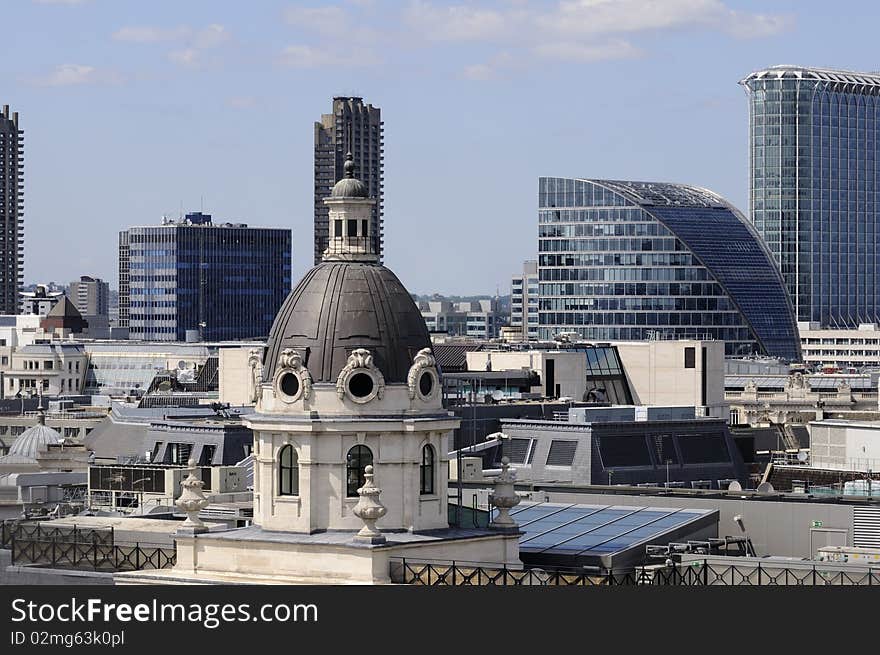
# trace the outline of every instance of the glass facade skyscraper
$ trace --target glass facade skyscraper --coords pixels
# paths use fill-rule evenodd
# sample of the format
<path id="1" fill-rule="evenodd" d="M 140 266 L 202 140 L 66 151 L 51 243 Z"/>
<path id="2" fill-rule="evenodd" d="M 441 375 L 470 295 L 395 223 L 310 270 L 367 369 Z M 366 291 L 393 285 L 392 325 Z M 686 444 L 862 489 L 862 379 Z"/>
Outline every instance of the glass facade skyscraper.
<path id="1" fill-rule="evenodd" d="M 701 188 L 674 184 L 559 178 L 539 178 L 539 338 L 546 340 L 570 331 L 587 340 L 641 340 L 653 338 L 695 338 L 724 340 L 727 354 L 741 355 L 753 352 L 799 361 L 800 346 L 792 308 L 773 259 L 750 223 L 738 211 L 717 194 Z"/>
<path id="2" fill-rule="evenodd" d="M 183 223 L 172 222 L 157 226 L 133 227 L 120 233 L 120 326 L 129 328 L 129 338 L 164 341 L 215 341 L 266 337 L 277 312 L 291 289 L 291 229 L 255 228 L 242 224 L 211 224 L 211 216 L 198 213 L 187 215 Z"/>
<path id="3" fill-rule="evenodd" d="M 753 73 L 741 81 L 749 96 L 750 120 L 750 217 L 779 266 L 799 321 L 817 322 L 823 327 L 856 327 L 860 323 L 880 323 L 880 222 L 877 215 L 880 187 L 880 75 L 787 66 L 777 66 Z"/>

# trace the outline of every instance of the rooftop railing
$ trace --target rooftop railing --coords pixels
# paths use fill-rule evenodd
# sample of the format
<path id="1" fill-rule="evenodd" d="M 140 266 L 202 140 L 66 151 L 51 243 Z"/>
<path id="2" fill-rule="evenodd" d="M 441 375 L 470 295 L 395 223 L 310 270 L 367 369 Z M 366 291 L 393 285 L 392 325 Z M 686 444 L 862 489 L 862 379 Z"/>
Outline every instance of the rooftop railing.
<path id="1" fill-rule="evenodd" d="M 497 565 L 461 562 L 416 561 L 393 557 L 390 563 L 390 576 L 393 583 L 430 586 L 713 586 L 880 586 L 880 568 L 847 568 L 809 564 L 801 566 L 787 566 L 783 563 L 766 563 L 720 564 L 703 560 L 669 566 L 639 567 L 625 571 L 592 571 L 585 569 L 569 569 L 511 568 Z"/>

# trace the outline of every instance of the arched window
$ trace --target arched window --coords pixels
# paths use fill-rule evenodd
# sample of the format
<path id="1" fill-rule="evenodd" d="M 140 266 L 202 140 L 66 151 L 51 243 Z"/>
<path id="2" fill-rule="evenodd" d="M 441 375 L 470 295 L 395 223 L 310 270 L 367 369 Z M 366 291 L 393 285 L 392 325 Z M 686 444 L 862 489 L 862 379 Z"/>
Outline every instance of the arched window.
<path id="1" fill-rule="evenodd" d="M 299 496 L 298 465 L 298 456 L 293 446 L 288 444 L 282 447 L 279 453 L 279 495 L 284 496 Z"/>
<path id="2" fill-rule="evenodd" d="M 435 451 L 432 445 L 424 445 L 422 453 L 422 461 L 420 467 L 420 493 L 423 495 L 430 495 L 434 493 L 434 479 L 435 457 Z"/>
<path id="3" fill-rule="evenodd" d="M 357 490 L 365 484 L 365 475 L 364 471 L 365 467 L 373 464 L 373 457 L 369 448 L 363 445 L 356 445 L 349 450 L 347 457 L 346 469 L 347 489 L 347 497 L 358 497 Z"/>

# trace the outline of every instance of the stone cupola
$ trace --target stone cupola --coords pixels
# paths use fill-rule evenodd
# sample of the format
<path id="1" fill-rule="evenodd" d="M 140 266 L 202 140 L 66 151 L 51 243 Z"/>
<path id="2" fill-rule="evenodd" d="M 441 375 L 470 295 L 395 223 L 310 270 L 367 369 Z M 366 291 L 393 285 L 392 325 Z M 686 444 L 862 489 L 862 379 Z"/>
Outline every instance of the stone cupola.
<path id="1" fill-rule="evenodd" d="M 441 382 L 426 325 L 412 297 L 394 273 L 379 262 L 376 238 L 370 231 L 372 204 L 365 185 L 355 177 L 354 164 L 349 154 L 343 177 L 324 201 L 329 206 L 330 238 L 322 262 L 307 272 L 277 313 L 260 365 L 262 381 L 256 413 L 245 420 L 255 433 L 255 523 L 266 529 L 309 533 L 327 530 L 351 530 L 353 535 L 364 526 L 354 511 L 366 479 L 366 467 L 371 466 L 387 512 L 377 521 L 379 530 L 419 530 L 447 528 L 447 457 L 450 434 L 459 421 L 443 408 Z"/>

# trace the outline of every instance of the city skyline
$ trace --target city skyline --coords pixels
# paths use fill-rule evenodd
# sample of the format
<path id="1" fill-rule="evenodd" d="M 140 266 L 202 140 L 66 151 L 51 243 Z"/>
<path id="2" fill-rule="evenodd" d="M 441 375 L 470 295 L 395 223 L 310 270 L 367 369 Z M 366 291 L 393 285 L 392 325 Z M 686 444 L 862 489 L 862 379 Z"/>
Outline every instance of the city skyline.
<path id="1" fill-rule="evenodd" d="M 313 122 L 334 95 L 357 95 L 382 108 L 387 126 L 385 216 L 391 235 L 389 262 L 413 292 L 488 293 L 507 288 L 512 270 L 535 255 L 537 179 L 543 174 L 678 182 L 712 188 L 748 212 L 748 103 L 737 83 L 748 72 L 783 62 L 870 71 L 868 25 L 851 25 L 848 40 L 814 40 L 839 10 L 789 2 L 668 2 L 650 12 L 637 0 L 604 3 L 600 6 L 552 3 L 387 4 L 343 2 L 318 9 L 297 3 L 271 2 L 246 15 L 238 8 L 197 1 L 183 6 L 159 2 L 145 8 L 94 1 L 20 3 L 10 12 L 24 28 L 6 38 L 21 56 L 0 69 L 3 99 L 18 111 L 27 136 L 26 281 L 66 280 L 89 272 L 116 285 L 115 232 L 130 224 L 154 224 L 161 215 L 200 208 L 228 220 L 294 229 L 294 279 L 307 269 L 312 259 Z M 468 266 L 424 266 L 425 243 L 440 256 L 468 259 Z M 684 73 L 694 81 L 674 87 L 669 78 Z M 504 256 L 486 256 L 489 242 L 504 249 Z M 527 23 L 537 25 L 538 35 L 522 38 Z M 433 101 L 455 93 L 455 105 Z"/>

